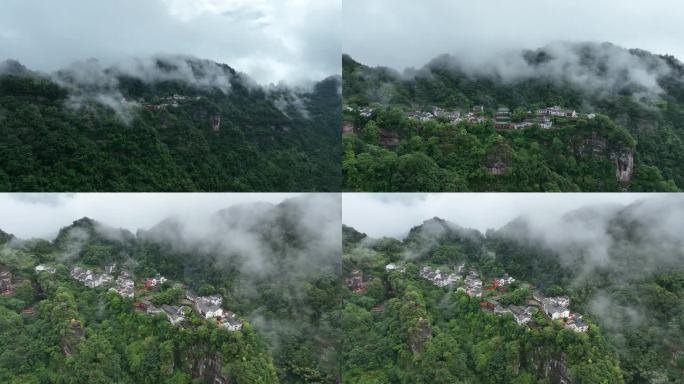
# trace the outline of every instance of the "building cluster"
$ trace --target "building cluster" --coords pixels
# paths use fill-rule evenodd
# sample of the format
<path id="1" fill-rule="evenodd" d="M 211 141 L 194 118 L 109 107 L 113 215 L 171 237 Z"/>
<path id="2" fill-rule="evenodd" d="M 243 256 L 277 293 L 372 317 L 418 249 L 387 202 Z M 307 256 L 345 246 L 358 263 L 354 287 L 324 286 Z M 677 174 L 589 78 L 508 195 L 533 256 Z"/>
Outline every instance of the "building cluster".
<path id="1" fill-rule="evenodd" d="M 494 119 L 494 127 L 498 129 L 520 129 L 537 125 L 545 129 L 549 129 L 553 126 L 551 119 L 548 115 L 538 115 L 535 117 L 529 117 L 520 122 L 512 122 L 512 115 L 510 109 L 505 107 L 501 107 L 496 111 Z"/>
<path id="2" fill-rule="evenodd" d="M 543 311 L 547 316 L 553 320 L 563 320 L 563 324 L 565 328 L 573 330 L 577 332 L 586 332 L 590 326 L 583 320 L 582 315 L 570 312 L 568 308 L 570 304 L 570 299 L 568 296 L 546 297 L 539 292 L 535 292 L 532 297 L 540 303 Z"/>
<path id="3" fill-rule="evenodd" d="M 424 266 L 420 272 L 420 276 L 430 281 L 435 285 L 440 287 L 444 287 L 456 284 L 458 282 L 461 280 L 461 276 L 454 272 L 443 271 L 439 269 L 434 269 L 428 266 Z"/>
<path id="4" fill-rule="evenodd" d="M 230 331 L 236 331 L 241 330 L 243 325 L 242 321 L 237 318 L 236 314 L 230 311 L 224 311 L 221 307 L 223 301 L 222 297 L 217 295 L 207 296 L 198 296 L 188 291 L 186 294 L 186 299 L 193 304 L 195 310 L 206 319 L 216 321 L 217 325 Z M 133 306 L 149 315 L 153 315 L 164 314 L 169 322 L 174 326 L 178 326 L 182 324 L 192 310 L 189 306 L 181 305 L 176 306 L 165 304 L 158 308 L 148 300 L 143 300 L 132 302 Z"/>
<path id="5" fill-rule="evenodd" d="M 550 116 L 561 117 L 572 118 L 576 118 L 579 116 L 575 110 L 565 109 L 559 106 L 550 107 L 542 108 L 536 111 L 537 116 Z"/>
<path id="6" fill-rule="evenodd" d="M 71 269 L 70 274 L 72 278 L 81 282 L 85 285 L 90 288 L 94 288 L 113 282 L 113 276 L 109 274 L 98 274 L 89 269 L 84 268 L 75 266 Z"/>
<path id="7" fill-rule="evenodd" d="M 0 271 L 0 295 L 5 296 L 9 296 L 14 294 L 14 286 L 12 280 L 12 276 L 11 272 L 7 271 Z"/>
<path id="8" fill-rule="evenodd" d="M 169 280 L 163 276 L 159 274 L 156 274 L 155 276 L 151 278 L 147 278 L 145 281 L 145 287 L 148 288 L 159 286 L 163 284 Z"/>
<path id="9" fill-rule="evenodd" d="M 465 290 L 467 295 L 473 297 L 481 297 L 483 289 L 483 282 L 475 271 L 470 271 L 464 280 L 465 286 Z"/>
<path id="10" fill-rule="evenodd" d="M 364 279 L 362 270 L 354 269 L 351 273 L 350 277 L 346 278 L 346 283 L 347 287 L 355 293 L 360 293 L 365 292 L 367 287 L 367 283 Z"/>
<path id="11" fill-rule="evenodd" d="M 374 108 L 368 107 L 362 107 L 358 109 L 358 112 L 360 116 L 367 118 L 371 117 L 374 112 Z"/>
<path id="12" fill-rule="evenodd" d="M 512 284 L 515 280 L 514 278 L 505 273 L 502 277 L 494 279 L 494 283 L 495 287 L 503 286 Z"/>
<path id="13" fill-rule="evenodd" d="M 519 325 L 523 325 L 526 324 L 532 320 L 532 315 L 533 311 L 532 307 L 527 306 L 521 307 L 514 305 L 509 305 L 508 307 L 504 307 L 497 301 L 493 299 L 490 299 L 485 301 L 480 302 L 480 305 L 483 309 L 491 311 L 496 314 L 499 315 L 511 314 Z"/>
<path id="14" fill-rule="evenodd" d="M 216 319 L 218 325 L 223 328 L 232 331 L 236 331 L 242 329 L 242 323 L 232 311 L 224 311 L 222 308 L 223 299 L 220 295 L 202 296 L 198 296 L 190 292 L 186 292 L 186 298 L 194 304 L 196 311 L 207 319 Z"/>
<path id="15" fill-rule="evenodd" d="M 197 296 L 190 292 L 186 292 L 186 298 L 191 301 L 194 305 L 198 313 L 199 313 L 207 319 L 213 318 L 217 318 L 223 316 L 223 310 L 221 307 L 223 301 L 222 297 L 218 295 L 204 296 Z"/>
<path id="16" fill-rule="evenodd" d="M 185 319 L 185 317 L 188 312 L 186 309 L 180 306 L 174 306 L 163 304 L 161 307 L 161 309 L 166 316 L 169 322 L 173 325 L 178 325 L 182 323 Z"/>
<path id="17" fill-rule="evenodd" d="M 464 122 L 483 124 L 488 120 L 483 115 L 484 111 L 484 107 L 480 106 L 476 106 L 470 111 L 464 114 L 459 111 L 453 110 L 447 110 L 437 107 L 433 107 L 431 111 L 415 110 L 407 113 L 408 118 L 416 121 L 423 122 L 431 121 L 440 118 L 444 119 L 453 124 Z"/>
<path id="18" fill-rule="evenodd" d="M 109 289 L 111 291 L 115 292 L 125 298 L 130 298 L 134 297 L 134 281 L 132 277 L 128 271 L 124 270 L 123 269 L 115 281 L 115 287 Z"/>
<path id="19" fill-rule="evenodd" d="M 200 100 L 202 96 L 197 96 L 193 97 L 189 96 L 174 94 L 175 95 L 168 96 L 161 99 L 161 102 L 157 103 L 148 103 L 143 99 L 138 100 L 138 103 L 142 104 L 146 108 L 150 110 L 166 109 L 167 107 L 176 108 L 182 104 L 192 100 Z M 121 100 L 122 104 L 127 104 L 133 102 L 125 97 Z"/>

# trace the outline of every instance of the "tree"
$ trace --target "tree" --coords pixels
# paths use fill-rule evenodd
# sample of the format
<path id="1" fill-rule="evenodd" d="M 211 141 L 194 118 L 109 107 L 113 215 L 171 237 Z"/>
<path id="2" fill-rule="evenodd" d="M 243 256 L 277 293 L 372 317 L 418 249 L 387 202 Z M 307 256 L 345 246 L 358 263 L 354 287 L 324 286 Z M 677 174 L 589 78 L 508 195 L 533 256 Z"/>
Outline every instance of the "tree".
<path id="1" fill-rule="evenodd" d="M 379 142 L 380 130 L 377 124 L 371 119 L 363 128 L 361 132 L 364 141 L 370 144 L 377 145 Z"/>

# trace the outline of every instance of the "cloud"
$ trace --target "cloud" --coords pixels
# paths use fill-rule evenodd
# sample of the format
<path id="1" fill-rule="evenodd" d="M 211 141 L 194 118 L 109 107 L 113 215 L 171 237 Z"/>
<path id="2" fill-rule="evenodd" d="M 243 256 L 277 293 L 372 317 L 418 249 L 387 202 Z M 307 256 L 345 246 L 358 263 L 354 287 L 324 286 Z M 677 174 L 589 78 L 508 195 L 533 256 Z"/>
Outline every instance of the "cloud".
<path id="1" fill-rule="evenodd" d="M 681 233 L 675 229 L 684 225 L 684 197 L 674 194 L 666 194 L 659 197 L 644 198 L 627 206 L 615 205 L 597 205 L 587 206 L 560 216 L 526 216 L 528 231 L 523 233 L 517 231 L 513 233 L 516 238 L 538 242 L 554 252 L 563 266 L 575 271 L 575 282 L 580 283 L 587 277 L 591 277 L 594 273 L 609 271 L 625 280 L 638 279 L 653 272 L 666 268 L 684 265 L 684 242 L 681 238 Z"/>
<path id="2" fill-rule="evenodd" d="M 169 245 L 178 252 L 209 255 L 215 257 L 216 268 L 238 268 L 249 276 L 276 276 L 286 270 L 291 275 L 307 279 L 324 271 L 331 272 L 330 268 L 338 264 L 341 252 L 341 199 L 339 194 L 314 194 L 286 200 L 278 206 L 268 203 L 255 203 L 235 206 L 219 211 L 208 219 L 192 220 L 177 218 L 167 220 L 140 235 L 147 239 Z"/>
<path id="3" fill-rule="evenodd" d="M 66 201 L 73 198 L 75 195 L 72 193 L 62 193 L 58 194 L 46 193 L 11 193 L 6 195 L 11 198 L 19 201 L 38 204 L 42 204 L 50 206 L 58 206 L 62 204 Z"/>
<path id="4" fill-rule="evenodd" d="M 174 216 L 181 217 L 188 222 L 205 221 L 218 210 L 234 205 L 255 202 L 268 202 L 276 204 L 288 198 L 299 196 L 299 194 L 283 193 L 173 193 L 119 193 L 73 194 L 51 193 L 37 194 L 9 193 L 0 195 L 0 229 L 22 238 L 54 238 L 59 229 L 82 217 L 89 217 L 112 227 L 126 229 L 134 233 L 139 229 L 148 229 L 167 217 Z"/>
<path id="5" fill-rule="evenodd" d="M 455 193 L 433 194 L 411 193 L 356 193 L 343 195 L 343 222 L 373 237 L 391 236 L 400 238 L 406 235 L 411 228 L 432 217 L 439 217 L 467 228 L 473 228 L 483 232 L 491 228 L 499 228 L 519 216 L 526 215 L 533 217 L 559 217 L 565 213 L 587 205 L 608 204 L 628 204 L 640 199 L 663 195 L 655 194 L 622 194 L 618 193 L 596 194 L 564 194 L 530 193 L 523 194 L 509 193 Z"/>
<path id="6" fill-rule="evenodd" d="M 463 1 L 431 0 L 417 2 L 409 0 L 345 0 L 343 10 L 343 51 L 368 65 L 385 65 L 401 70 L 407 67 L 419 67 L 438 55 L 448 53 L 463 59 L 486 64 L 487 60 L 496 54 L 524 49 L 535 49 L 555 41 L 580 41 L 609 42 L 630 48 L 639 48 L 684 59 L 684 49 L 680 43 L 684 38 L 684 33 L 679 16 L 684 10 L 684 5 L 675 0 L 658 0 L 647 2 L 636 0 L 608 0 L 599 2 L 586 0 L 567 2 L 539 0 L 502 1 L 498 0 Z"/>
<path id="7" fill-rule="evenodd" d="M 15 59 L 33 69 L 49 72 L 68 66 L 72 62 L 96 58 L 106 66 L 135 57 L 150 57 L 158 54 L 173 55 L 189 55 L 228 64 L 240 71 L 245 72 L 263 84 L 285 81 L 292 84 L 322 79 L 332 74 L 341 72 L 339 56 L 341 44 L 340 27 L 341 0 L 307 1 L 245 0 L 151 0 L 142 2 L 131 0 L 107 0 L 94 2 L 85 0 L 43 1 L 33 0 L 8 0 L 0 3 L 0 60 Z"/>

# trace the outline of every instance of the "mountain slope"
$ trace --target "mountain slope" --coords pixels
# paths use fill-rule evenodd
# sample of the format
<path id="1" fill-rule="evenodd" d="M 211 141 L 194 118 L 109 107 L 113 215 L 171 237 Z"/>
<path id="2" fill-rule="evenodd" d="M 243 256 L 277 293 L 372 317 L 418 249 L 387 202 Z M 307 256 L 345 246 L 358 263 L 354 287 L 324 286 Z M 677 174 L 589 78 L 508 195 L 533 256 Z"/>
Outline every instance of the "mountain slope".
<path id="1" fill-rule="evenodd" d="M 315 84 L 311 90 L 296 90 L 283 87 L 263 88 L 228 66 L 191 58 L 162 56 L 150 61 L 135 62 L 104 69 L 95 62 L 81 63 L 48 76 L 23 70 L 15 63 L 6 64 L 0 74 L 0 152 L 0 189 L 8 191 L 267 191 L 330 191 L 339 189 L 339 79 L 332 77 Z"/>
<path id="2" fill-rule="evenodd" d="M 170 218 L 150 229 L 133 234 L 128 231 L 109 227 L 89 218 L 79 219 L 61 230 L 55 240 L 16 240 L 0 249 L 0 272 L 10 272 L 13 291 L 0 297 L 0 340 L 20 340 L 20 350 L 8 349 L 0 350 L 0 379 L 4 382 L 114 382 L 302 383 L 335 383 L 338 376 L 337 343 L 337 312 L 339 308 L 339 217 L 335 197 L 326 196 L 292 199 L 275 206 L 270 204 L 238 206 L 217 212 L 211 220 L 191 222 Z M 188 293 L 202 296 L 219 295 L 224 311 L 232 311 L 242 324 L 240 330 L 227 330 L 201 315 L 197 306 L 188 301 Z M 163 309 L 165 304 L 182 308 L 185 318 L 179 326 L 170 324 L 166 317 L 151 315 L 140 308 L 151 305 Z M 90 270 L 96 277 L 110 275 L 113 280 L 92 288 L 79 281 L 74 267 Z M 121 290 L 119 281 L 130 273 L 132 298 L 110 291 L 110 287 Z M 167 280 L 157 286 L 149 281 L 159 274 Z M 34 269 L 39 265 L 55 268 L 53 272 Z"/>
<path id="3" fill-rule="evenodd" d="M 343 57 L 345 120 L 354 134 L 345 135 L 345 189 L 408 190 L 541 191 L 548 190 L 577 191 L 650 191 L 677 190 L 684 182 L 680 156 L 683 151 L 684 71 L 681 63 L 669 56 L 657 56 L 641 50 L 628 50 L 605 43 L 554 43 L 538 50 L 504 54 L 474 63 L 466 57 L 444 55 L 435 59 L 419 70 L 408 70 L 403 73 L 387 68 L 369 68 L 347 56 Z M 475 106 L 483 106 L 481 117 L 494 120 L 498 107 L 509 107 L 514 121 L 521 121 L 541 108 L 556 106 L 577 110 L 581 117 L 576 121 L 557 119 L 549 130 L 530 127 L 511 131 L 494 129 L 494 125 L 465 123 L 455 125 L 438 118 L 426 123 L 408 119 L 408 112 L 419 111 L 432 112 L 434 107 L 460 111 L 463 116 Z M 401 169 L 412 165 L 430 177 L 418 185 L 413 186 Z M 370 171 L 388 178 L 384 185 L 373 184 L 369 176 Z M 583 122 L 582 115 L 599 114 L 602 118 Z M 377 164 L 374 170 L 368 158 Z"/>
<path id="4" fill-rule="evenodd" d="M 561 218 L 543 219 L 518 218 L 500 229 L 489 231 L 484 235 L 436 218 L 413 228 L 405 240 L 365 238 L 361 243 L 354 236 L 346 235 L 343 268 L 349 289 L 345 297 L 343 359 L 343 378 L 352 383 L 373 380 L 384 382 L 522 382 L 580 383 L 607 382 L 645 383 L 679 383 L 684 377 L 682 354 L 684 310 L 684 256 L 681 238 L 675 229 L 684 216 L 681 198 L 673 197 L 639 202 L 626 206 L 596 206 L 570 212 Z M 571 313 L 582 314 L 589 327 L 587 332 L 575 332 L 564 326 L 564 320 L 551 320 L 538 311 L 526 325 L 520 325 L 500 307 L 491 308 L 487 302 L 533 308 L 537 304 L 532 294 L 535 290 L 548 296 L 568 295 Z M 423 267 L 441 270 L 443 278 L 453 271 L 463 279 L 442 287 L 428 280 Z M 482 281 L 481 298 L 468 292 L 467 274 L 473 270 Z M 516 281 L 498 287 L 493 281 L 508 272 Z M 347 227 L 346 234 L 359 233 Z"/>

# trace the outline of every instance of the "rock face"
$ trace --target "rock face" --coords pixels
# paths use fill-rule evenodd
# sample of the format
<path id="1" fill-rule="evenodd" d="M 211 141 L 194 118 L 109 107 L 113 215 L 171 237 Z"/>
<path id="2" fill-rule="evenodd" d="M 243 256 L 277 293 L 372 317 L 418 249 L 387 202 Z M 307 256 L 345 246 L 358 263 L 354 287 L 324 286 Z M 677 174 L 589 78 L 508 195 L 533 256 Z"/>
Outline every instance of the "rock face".
<path id="1" fill-rule="evenodd" d="M 409 331 L 409 346 L 411 350 L 414 354 L 421 353 L 423 350 L 425 344 L 432 334 L 431 329 L 427 320 L 423 318 L 419 318 L 417 326 Z"/>
<path id="2" fill-rule="evenodd" d="M 62 350 L 65 355 L 69 356 L 76 352 L 77 348 L 84 336 L 84 332 L 83 328 L 81 324 L 78 320 L 72 319 L 69 324 L 63 337 L 62 338 Z"/>
<path id="3" fill-rule="evenodd" d="M 188 349 L 186 355 L 181 358 L 185 366 L 189 368 L 192 373 L 193 379 L 199 379 L 201 382 L 213 384 L 229 384 L 229 380 L 222 372 L 223 365 L 221 358 L 217 352 L 211 352 L 197 346 Z"/>
<path id="4" fill-rule="evenodd" d="M 592 132 L 591 136 L 584 139 L 579 147 L 579 154 L 605 158 L 608 151 L 610 158 L 614 163 L 616 170 L 616 179 L 621 182 L 629 182 L 634 171 L 634 150 L 627 148 L 617 151 L 610 149 L 607 140 L 599 136 L 596 132 Z"/>
<path id="5" fill-rule="evenodd" d="M 9 296 L 14 294 L 14 286 L 12 283 L 12 274 L 7 271 L 0 271 L 0 295 Z"/>
<path id="6" fill-rule="evenodd" d="M 359 270 L 352 270 L 350 277 L 346 278 L 347 287 L 351 290 L 356 293 L 361 293 L 365 291 L 367 287 L 367 283 L 364 279 L 363 271 Z"/>
<path id="7" fill-rule="evenodd" d="M 506 165 L 503 161 L 498 161 L 491 165 L 487 168 L 490 174 L 495 175 L 502 175 L 504 174 L 506 169 Z"/>
<path id="8" fill-rule="evenodd" d="M 512 154 L 512 150 L 507 144 L 500 142 L 490 149 L 484 161 L 484 166 L 489 173 L 493 175 L 498 176 L 505 174 L 509 164 L 511 163 Z"/>
<path id="9" fill-rule="evenodd" d="M 400 140 L 398 133 L 392 132 L 387 130 L 381 129 L 380 132 L 379 141 L 380 145 L 384 146 L 385 147 L 390 147 L 395 146 L 399 144 Z"/>
<path id="10" fill-rule="evenodd" d="M 563 355 L 560 359 L 551 359 L 546 362 L 543 367 L 544 371 L 544 377 L 548 378 L 549 382 L 556 384 L 569 384 L 572 382 L 568 376 L 567 368 L 564 357 Z"/>
<path id="11" fill-rule="evenodd" d="M 546 379 L 550 384 L 573 384 L 569 376 L 568 371 L 566 357 L 564 353 L 557 354 L 538 360 L 534 357 L 537 375 Z"/>
<path id="12" fill-rule="evenodd" d="M 581 154 L 587 155 L 602 156 L 608 144 L 606 140 L 598 135 L 596 132 L 592 132 L 591 136 L 584 139 L 581 146 L 579 150 Z"/>
<path id="13" fill-rule="evenodd" d="M 213 115 L 212 114 L 211 119 L 212 127 L 214 131 L 218 131 L 220 130 L 221 122 L 221 116 L 217 114 Z"/>
<path id="14" fill-rule="evenodd" d="M 614 161 L 616 168 L 616 177 L 618 181 L 623 182 L 629 182 L 633 173 L 634 169 L 634 155 L 632 150 L 624 150 L 614 156 Z"/>
<path id="15" fill-rule="evenodd" d="M 206 383 L 217 384 L 228 384 L 228 379 L 221 374 L 222 365 L 218 356 L 215 353 L 213 356 L 207 357 L 203 357 L 197 361 L 193 368 L 193 375 L 194 377 L 203 379 Z"/>

